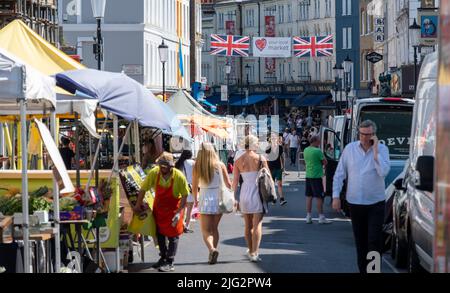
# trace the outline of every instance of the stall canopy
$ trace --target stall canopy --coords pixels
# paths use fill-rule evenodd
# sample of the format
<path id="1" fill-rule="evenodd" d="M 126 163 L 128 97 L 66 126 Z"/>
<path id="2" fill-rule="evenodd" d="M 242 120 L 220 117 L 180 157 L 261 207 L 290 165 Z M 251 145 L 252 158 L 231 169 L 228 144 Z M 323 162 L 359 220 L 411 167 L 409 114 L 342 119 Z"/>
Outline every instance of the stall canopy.
<path id="1" fill-rule="evenodd" d="M 97 100 L 102 108 L 129 121 L 138 121 L 141 126 L 159 128 L 164 132 L 190 140 L 189 135 L 176 117 L 175 113 L 164 103 L 156 98 L 151 91 L 146 88 L 136 81 L 121 73 L 117 73 L 87 69 L 75 70 L 57 74 L 55 77 L 58 86 L 73 94 L 80 92 Z"/>
<path id="2" fill-rule="evenodd" d="M 24 98 L 29 101 L 27 108 L 30 110 L 42 111 L 44 109 L 50 110 L 56 108 L 56 96 L 54 91 L 55 81 L 51 78 L 42 74 L 16 56 L 0 48 L 0 110 L 2 115 L 11 115 L 18 114 L 18 104 L 17 100 Z"/>
<path id="3" fill-rule="evenodd" d="M 185 91 L 180 90 L 175 94 L 173 95 L 167 104 L 168 104 L 177 115 L 178 118 L 183 122 L 185 126 L 189 128 L 192 123 L 193 123 L 208 132 L 214 135 L 225 139 L 228 135 L 227 128 L 232 127 L 232 124 L 228 123 L 225 118 L 221 118 L 212 114 L 206 110 L 191 96 Z"/>

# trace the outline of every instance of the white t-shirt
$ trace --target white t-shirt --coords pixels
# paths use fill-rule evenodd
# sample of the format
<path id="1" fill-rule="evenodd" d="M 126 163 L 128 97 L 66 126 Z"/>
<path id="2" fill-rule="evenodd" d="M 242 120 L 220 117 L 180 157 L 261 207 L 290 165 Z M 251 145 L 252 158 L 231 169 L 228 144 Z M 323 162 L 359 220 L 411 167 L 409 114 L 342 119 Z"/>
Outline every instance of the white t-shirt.
<path id="1" fill-rule="evenodd" d="M 296 123 L 297 128 L 301 128 L 302 124 L 302 120 L 300 119 L 298 119 Z"/>
<path id="2" fill-rule="evenodd" d="M 291 148 L 298 148 L 299 146 L 299 137 L 300 136 L 296 135 L 289 134 L 288 139 L 290 147 Z"/>
<path id="3" fill-rule="evenodd" d="M 195 161 L 191 159 L 189 159 L 184 162 L 184 169 L 181 171 L 185 174 L 188 184 L 192 184 L 193 170 L 194 164 L 195 166 Z"/>

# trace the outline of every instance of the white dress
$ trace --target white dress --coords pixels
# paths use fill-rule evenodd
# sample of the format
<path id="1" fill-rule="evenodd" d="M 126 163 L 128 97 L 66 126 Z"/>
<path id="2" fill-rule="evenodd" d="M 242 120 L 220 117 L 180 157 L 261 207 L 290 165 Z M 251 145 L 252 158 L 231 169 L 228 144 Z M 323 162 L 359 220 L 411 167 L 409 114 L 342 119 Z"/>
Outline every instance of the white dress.
<path id="1" fill-rule="evenodd" d="M 214 175 L 210 183 L 207 185 L 202 182 L 201 181 L 199 185 L 200 189 L 199 198 L 199 204 L 198 206 L 200 214 L 210 214 L 208 215 L 220 214 L 219 209 L 219 200 L 220 174 L 218 169 L 215 169 Z"/>
<path id="2" fill-rule="evenodd" d="M 263 213 L 263 207 L 256 182 L 257 180 L 258 170 L 253 172 L 245 172 L 241 173 L 242 179 L 243 177 L 243 182 L 241 186 L 240 195 L 239 206 L 241 213 L 246 214 L 250 214 Z"/>

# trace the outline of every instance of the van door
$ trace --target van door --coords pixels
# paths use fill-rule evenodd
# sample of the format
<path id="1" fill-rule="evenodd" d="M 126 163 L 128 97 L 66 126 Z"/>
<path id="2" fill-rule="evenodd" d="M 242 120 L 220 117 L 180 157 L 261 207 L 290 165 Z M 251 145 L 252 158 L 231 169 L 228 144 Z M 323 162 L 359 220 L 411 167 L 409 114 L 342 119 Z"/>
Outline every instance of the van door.
<path id="1" fill-rule="evenodd" d="M 321 129 L 321 149 L 324 155 L 328 162 L 325 168 L 326 184 L 325 188 L 325 192 L 326 196 L 332 196 L 332 187 L 333 179 L 338 163 L 340 157 L 342 153 L 342 144 L 340 139 L 337 133 L 333 130 L 329 128 L 323 127 Z"/>

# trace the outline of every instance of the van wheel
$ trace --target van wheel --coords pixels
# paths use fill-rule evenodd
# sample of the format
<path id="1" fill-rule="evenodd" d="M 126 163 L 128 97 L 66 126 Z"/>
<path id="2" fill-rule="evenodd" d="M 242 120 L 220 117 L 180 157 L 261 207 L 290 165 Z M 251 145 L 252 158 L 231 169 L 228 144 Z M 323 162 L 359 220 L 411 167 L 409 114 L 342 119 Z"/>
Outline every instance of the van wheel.
<path id="1" fill-rule="evenodd" d="M 408 244 L 408 272 L 411 273 L 423 273 L 424 269 L 421 267 L 419 258 L 416 250 L 414 241 L 411 239 L 409 239 Z"/>

